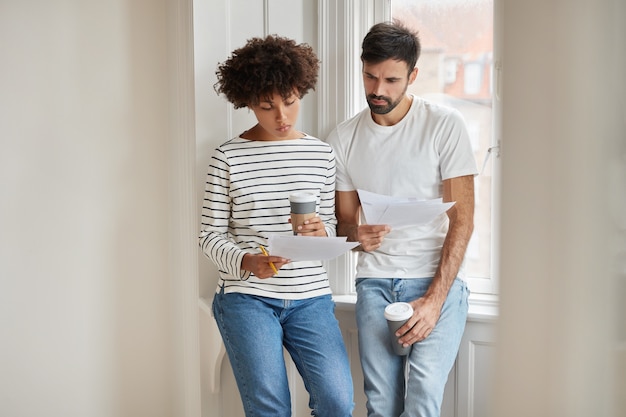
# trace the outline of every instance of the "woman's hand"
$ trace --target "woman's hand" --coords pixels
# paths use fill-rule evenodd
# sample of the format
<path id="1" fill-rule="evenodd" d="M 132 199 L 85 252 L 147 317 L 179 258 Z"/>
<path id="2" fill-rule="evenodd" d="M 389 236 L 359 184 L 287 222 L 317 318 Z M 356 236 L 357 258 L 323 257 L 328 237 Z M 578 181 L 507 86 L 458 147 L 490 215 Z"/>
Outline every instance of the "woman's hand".
<path id="1" fill-rule="evenodd" d="M 324 224 L 318 216 L 305 220 L 304 224 L 298 226 L 297 235 L 302 236 L 327 236 L 326 230 Z M 291 219 L 289 219 L 289 223 L 291 223 Z"/>
<path id="2" fill-rule="evenodd" d="M 264 279 L 274 276 L 276 273 L 270 264 L 273 264 L 277 271 L 284 265 L 290 262 L 290 260 L 276 256 L 267 256 L 261 253 L 259 254 L 249 254 L 244 255 L 242 262 L 242 269 L 249 271 L 254 274 L 257 278 Z"/>

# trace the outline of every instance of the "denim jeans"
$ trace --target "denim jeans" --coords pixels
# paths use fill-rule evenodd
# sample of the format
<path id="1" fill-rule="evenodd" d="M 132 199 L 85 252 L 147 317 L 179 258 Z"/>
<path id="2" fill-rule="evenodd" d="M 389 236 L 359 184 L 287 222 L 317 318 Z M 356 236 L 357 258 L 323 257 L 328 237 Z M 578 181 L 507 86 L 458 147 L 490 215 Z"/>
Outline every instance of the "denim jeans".
<path id="1" fill-rule="evenodd" d="M 310 397 L 309 404 L 313 415 L 327 417 L 350 417 L 354 406 L 352 380 L 346 350 L 334 311 L 335 305 L 330 295 L 301 300 L 283 300 L 236 293 L 215 294 L 213 305 L 214 315 L 228 354 L 243 404 L 246 416 L 291 417 L 291 402 L 283 351 L 283 347 L 287 350 L 301 375 Z"/>
<path id="2" fill-rule="evenodd" d="M 369 417 L 439 417 L 445 384 L 456 357 L 467 318 L 469 291 L 464 281 L 457 278 L 452 285 L 435 328 L 427 338 L 413 345 L 408 356 L 398 356 L 393 353 L 392 342 L 384 315 L 384 308 L 391 302 L 408 302 L 423 296 L 433 279 L 393 279 L 363 278 L 356 281 L 357 297 L 356 313 L 359 342 L 359 348 Z"/>

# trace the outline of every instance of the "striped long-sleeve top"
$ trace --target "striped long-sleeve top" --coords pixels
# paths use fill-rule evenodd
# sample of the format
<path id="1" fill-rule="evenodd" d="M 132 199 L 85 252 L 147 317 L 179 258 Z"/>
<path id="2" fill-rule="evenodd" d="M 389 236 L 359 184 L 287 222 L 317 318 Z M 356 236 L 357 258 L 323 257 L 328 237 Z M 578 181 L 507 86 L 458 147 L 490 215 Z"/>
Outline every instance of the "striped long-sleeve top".
<path id="1" fill-rule="evenodd" d="M 303 299 L 331 293 L 325 269 L 320 261 L 308 261 L 294 262 L 284 265 L 273 278 L 260 279 L 240 267 L 245 253 L 260 253 L 259 245 L 266 246 L 268 237 L 272 234 L 293 234 L 290 222 L 290 205 L 288 197 L 292 192 L 305 191 L 318 193 L 317 213 L 324 224 L 328 236 L 336 236 L 336 220 L 334 212 L 335 182 L 335 157 L 333 149 L 327 143 L 308 135 L 298 139 L 274 141 L 255 141 L 236 137 L 219 146 L 214 152 L 209 165 L 202 209 L 202 222 L 199 243 L 203 251 L 216 265 L 220 274 L 217 291 L 223 288 L 225 293 L 236 292 L 283 299 Z"/>

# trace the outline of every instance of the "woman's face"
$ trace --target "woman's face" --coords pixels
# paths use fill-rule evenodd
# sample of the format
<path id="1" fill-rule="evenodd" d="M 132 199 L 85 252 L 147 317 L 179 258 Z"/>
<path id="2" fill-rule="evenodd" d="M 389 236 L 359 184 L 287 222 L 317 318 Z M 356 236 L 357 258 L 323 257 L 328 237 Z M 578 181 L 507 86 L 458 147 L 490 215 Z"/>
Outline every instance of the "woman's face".
<path id="1" fill-rule="evenodd" d="M 295 129 L 300 107 L 300 97 L 294 92 L 289 98 L 283 99 L 280 94 L 274 93 L 266 98 L 262 98 L 258 105 L 250 106 L 258 121 L 258 125 L 261 129 L 261 136 L 258 140 L 280 140 L 295 139 L 303 135 Z"/>

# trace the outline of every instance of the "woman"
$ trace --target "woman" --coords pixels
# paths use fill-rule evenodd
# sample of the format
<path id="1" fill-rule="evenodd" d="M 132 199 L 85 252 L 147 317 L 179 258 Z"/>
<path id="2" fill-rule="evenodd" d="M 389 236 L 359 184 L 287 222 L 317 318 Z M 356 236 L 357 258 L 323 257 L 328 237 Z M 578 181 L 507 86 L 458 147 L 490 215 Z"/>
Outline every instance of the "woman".
<path id="1" fill-rule="evenodd" d="M 302 97 L 316 85 L 319 62 L 311 47 L 279 36 L 251 39 L 218 67 L 216 91 L 225 95 L 235 108 L 248 107 L 255 115 L 258 123 L 240 135 L 224 143 L 214 151 L 209 167 L 202 211 L 202 229 L 199 241 L 203 251 L 218 267 L 220 276 L 213 304 L 214 315 L 227 351 L 247 416 L 291 416 L 291 403 L 282 347 L 287 350 L 301 375 L 310 397 L 309 405 L 314 416 L 350 417 L 353 407 L 353 388 L 346 351 L 334 311 L 327 275 L 320 261 L 295 262 L 262 253 L 270 234 L 291 234 L 289 194 L 300 190 L 318 194 L 318 215 L 299 228 L 298 233 L 307 236 L 336 236 L 334 211 L 335 159 L 332 148 L 320 140 L 295 129 Z"/>

